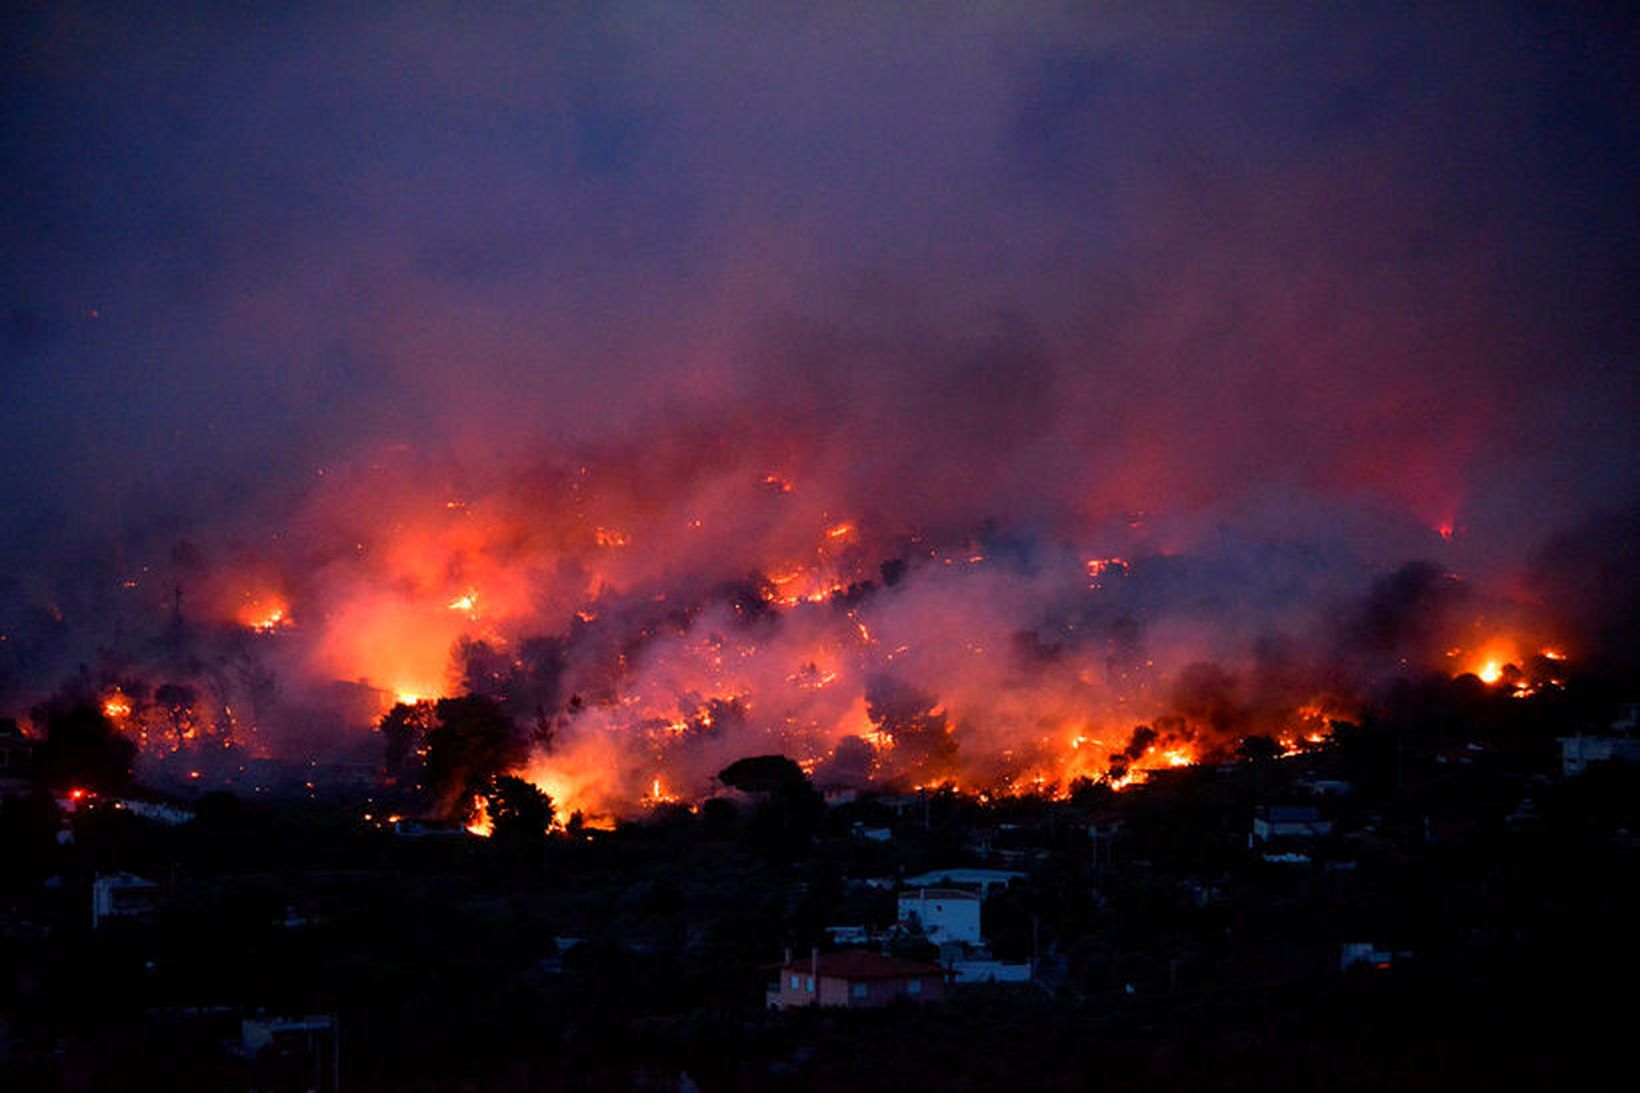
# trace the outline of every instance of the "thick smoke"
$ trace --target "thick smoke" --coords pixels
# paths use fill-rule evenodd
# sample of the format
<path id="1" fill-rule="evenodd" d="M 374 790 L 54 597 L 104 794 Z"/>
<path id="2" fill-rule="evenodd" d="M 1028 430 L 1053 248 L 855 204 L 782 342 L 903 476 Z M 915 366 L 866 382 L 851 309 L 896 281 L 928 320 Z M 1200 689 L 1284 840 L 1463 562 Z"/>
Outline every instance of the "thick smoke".
<path id="1" fill-rule="evenodd" d="M 711 773 L 739 756 L 783 750 L 840 783 L 887 776 L 1014 785 L 1051 770 L 1106 773 L 1144 725 L 1154 746 L 1209 751 L 1315 724 L 1388 675 L 1465 666 L 1491 640 L 1631 663 L 1634 613 L 1588 584 L 1611 560 L 1612 522 L 1548 537 L 1637 498 L 1634 267 L 1632 28 L 1591 12 L 1273 9 L 1250 21 L 1226 14 L 968 5 L 931 22 L 911 9 L 738 18 L 632 6 L 579 14 L 506 4 L 479 17 L 415 4 L 375 18 L 327 9 L 213 14 L 71 2 L 24 12 L 0 49 L 3 400 L 0 404 L 0 703 L 18 713 L 65 686 L 95 700 L 119 688 L 142 724 L 175 729 L 174 687 L 193 690 L 190 718 L 276 755 L 379 747 L 363 730 L 393 698 L 482 691 L 545 740 L 532 766 L 559 796 L 600 804 L 709 790 Z"/>

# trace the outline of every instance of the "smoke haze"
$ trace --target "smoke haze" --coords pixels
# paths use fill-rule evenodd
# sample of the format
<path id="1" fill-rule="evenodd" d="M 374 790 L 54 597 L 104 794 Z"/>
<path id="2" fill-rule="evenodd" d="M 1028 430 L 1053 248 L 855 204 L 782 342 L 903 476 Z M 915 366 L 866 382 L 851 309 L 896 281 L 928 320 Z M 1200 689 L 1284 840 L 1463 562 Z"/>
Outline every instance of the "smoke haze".
<path id="1" fill-rule="evenodd" d="M 313 748 L 381 708 L 337 683 L 392 697 L 491 689 L 556 733 L 539 777 L 595 783 L 611 802 L 651 793 L 659 769 L 692 794 L 731 759 L 775 749 L 858 772 L 888 762 L 908 778 L 1020 779 L 1086 735 L 1098 774 L 1140 723 L 1203 740 L 1292 723 L 1292 711 L 1508 633 L 1520 661 L 1546 640 L 1624 660 L 1635 617 L 1587 586 L 1632 545 L 1637 473 L 1634 25 L 1578 6 L 1465 12 L 1411 5 L 1277 6 L 1255 18 L 1178 6 L 1030 5 L 761 14 L 617 5 L 582 13 L 500 4 L 479 15 L 437 5 L 296 5 L 278 12 L 64 3 L 22 9 L 1 38 L 0 495 L 9 524 L 0 552 L 0 702 L 21 709 L 75 675 L 93 693 L 124 674 L 191 680 L 277 747 Z"/>

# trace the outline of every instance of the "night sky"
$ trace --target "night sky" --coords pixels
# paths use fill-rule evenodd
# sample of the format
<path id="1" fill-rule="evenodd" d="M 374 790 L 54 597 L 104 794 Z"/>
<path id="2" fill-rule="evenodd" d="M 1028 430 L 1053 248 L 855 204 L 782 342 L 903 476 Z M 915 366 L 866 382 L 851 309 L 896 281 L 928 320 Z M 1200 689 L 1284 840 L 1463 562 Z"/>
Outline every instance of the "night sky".
<path id="1" fill-rule="evenodd" d="M 554 519 L 544 468 L 604 467 L 632 523 L 681 528 L 692 513 L 736 511 L 725 486 L 763 469 L 791 477 L 811 526 L 854 518 L 888 539 L 915 529 L 1005 528 L 1046 539 L 1175 553 L 1226 540 L 1303 542 L 1380 569 L 1419 556 L 1507 584 L 1556 533 L 1640 500 L 1636 366 L 1640 233 L 1635 25 L 1585 5 L 1020 5 L 610 6 L 393 4 L 91 4 L 68 1 L 13 7 L 0 31 L 0 542 L 10 625 L 86 580 L 172 564 L 183 539 L 218 564 L 265 565 L 298 582 L 332 562 L 328 544 L 394 521 L 378 507 L 425 486 L 430 505 L 460 494 Z M 780 541 L 766 523 L 724 534 Z M 667 554 L 674 544 L 654 533 L 635 547 Z"/>

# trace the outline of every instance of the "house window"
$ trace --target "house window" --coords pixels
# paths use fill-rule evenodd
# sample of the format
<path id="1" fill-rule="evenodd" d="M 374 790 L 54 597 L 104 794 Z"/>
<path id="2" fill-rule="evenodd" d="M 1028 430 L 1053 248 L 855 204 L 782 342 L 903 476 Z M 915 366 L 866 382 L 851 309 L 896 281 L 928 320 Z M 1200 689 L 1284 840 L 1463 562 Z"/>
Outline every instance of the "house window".
<path id="1" fill-rule="evenodd" d="M 865 999 L 869 998 L 869 984 L 865 982 L 856 982 L 851 984 L 850 989 L 851 998 L 856 999 Z"/>
<path id="2" fill-rule="evenodd" d="M 795 991 L 801 989 L 801 977 L 795 974 L 790 977 L 790 989 Z"/>
<path id="3" fill-rule="evenodd" d="M 804 977 L 804 989 L 812 993 L 814 989 L 814 981 L 813 977 Z"/>
<path id="4" fill-rule="evenodd" d="M 918 979 L 910 979 L 906 985 L 906 993 L 913 996 L 922 994 L 922 980 Z"/>

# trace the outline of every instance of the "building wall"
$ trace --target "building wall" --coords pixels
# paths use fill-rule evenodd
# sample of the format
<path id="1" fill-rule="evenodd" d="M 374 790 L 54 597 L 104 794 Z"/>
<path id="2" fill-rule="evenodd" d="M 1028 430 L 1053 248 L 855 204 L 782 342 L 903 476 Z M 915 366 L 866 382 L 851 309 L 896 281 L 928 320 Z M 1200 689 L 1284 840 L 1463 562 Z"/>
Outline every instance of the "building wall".
<path id="1" fill-rule="evenodd" d="M 782 1009 L 813 1004 L 815 993 L 814 979 L 807 970 L 795 971 L 790 968 L 782 968 L 772 1004 Z"/>
<path id="2" fill-rule="evenodd" d="M 820 983 L 820 1005 L 855 1008 L 873 1008 L 887 1005 L 902 997 L 917 1001 L 940 1001 L 943 997 L 943 976 L 938 974 L 897 978 L 877 978 L 852 980 L 822 976 Z"/>
<path id="3" fill-rule="evenodd" d="M 921 924 L 925 937 L 937 944 L 954 941 L 979 944 L 981 940 L 980 900 L 970 893 L 923 889 L 902 894 L 898 902 L 900 922 L 909 922 L 914 914 Z"/>

